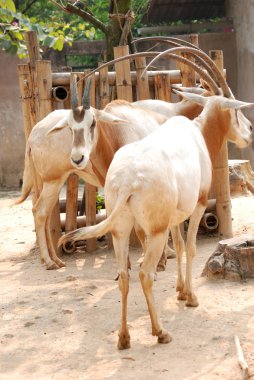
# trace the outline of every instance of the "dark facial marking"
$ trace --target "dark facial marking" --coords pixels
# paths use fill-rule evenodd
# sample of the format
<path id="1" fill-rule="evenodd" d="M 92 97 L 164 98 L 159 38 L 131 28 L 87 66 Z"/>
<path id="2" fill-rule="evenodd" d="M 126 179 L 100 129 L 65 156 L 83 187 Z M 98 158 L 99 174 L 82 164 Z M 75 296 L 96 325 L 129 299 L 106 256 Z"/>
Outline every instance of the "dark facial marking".
<path id="1" fill-rule="evenodd" d="M 73 114 L 74 120 L 79 123 L 84 119 L 85 111 L 83 107 L 78 107 L 74 109 Z"/>
<path id="2" fill-rule="evenodd" d="M 84 140 L 84 133 L 83 129 L 79 129 L 81 130 L 75 130 L 74 133 L 74 141 L 73 145 L 76 147 L 83 146 L 85 145 Z"/>

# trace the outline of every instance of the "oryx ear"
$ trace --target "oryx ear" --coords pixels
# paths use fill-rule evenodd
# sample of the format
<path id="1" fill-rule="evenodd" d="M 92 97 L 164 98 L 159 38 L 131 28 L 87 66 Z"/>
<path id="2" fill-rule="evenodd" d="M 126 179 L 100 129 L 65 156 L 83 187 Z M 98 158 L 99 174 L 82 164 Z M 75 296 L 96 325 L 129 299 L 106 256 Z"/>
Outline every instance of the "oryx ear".
<path id="1" fill-rule="evenodd" d="M 221 102 L 222 102 L 222 106 L 226 108 L 234 109 L 238 110 L 249 107 L 254 106 L 254 103 L 250 103 L 242 101 L 237 100 L 235 99 L 231 99 L 223 98 Z"/>
<path id="2" fill-rule="evenodd" d="M 65 118 L 64 116 L 64 118 L 57 122 L 47 133 L 47 135 L 51 135 L 63 129 L 64 128 L 69 127 L 68 121 L 66 116 Z"/>
<path id="3" fill-rule="evenodd" d="M 172 89 L 182 92 L 185 92 L 198 94 L 202 95 L 206 90 L 200 87 L 186 87 L 179 85 L 173 84 L 171 85 Z"/>
<path id="4" fill-rule="evenodd" d="M 180 96 L 182 96 L 184 99 L 189 100 L 202 105 L 205 106 L 206 103 L 208 98 L 205 97 L 201 95 L 194 93 L 178 91 L 174 89 L 173 91 Z"/>
<path id="5" fill-rule="evenodd" d="M 109 113 L 103 110 L 97 110 L 95 111 L 96 119 L 98 120 L 106 122 L 126 122 L 126 120 L 121 119 L 116 116 Z"/>

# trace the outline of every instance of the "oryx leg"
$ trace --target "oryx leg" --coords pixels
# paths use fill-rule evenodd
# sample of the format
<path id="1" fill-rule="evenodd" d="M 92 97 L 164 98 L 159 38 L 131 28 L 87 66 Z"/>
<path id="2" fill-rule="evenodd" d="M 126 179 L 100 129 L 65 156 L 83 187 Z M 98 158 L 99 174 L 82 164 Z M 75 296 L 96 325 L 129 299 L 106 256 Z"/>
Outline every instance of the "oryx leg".
<path id="1" fill-rule="evenodd" d="M 58 182 L 48 182 L 43 184 L 43 187 L 40 195 L 33 209 L 34 218 L 37 237 L 41 257 L 45 264 L 47 269 L 56 269 L 64 265 L 60 259 L 54 260 L 56 256 L 53 246 L 53 243 L 48 244 L 47 236 L 49 236 L 49 222 L 50 216 L 53 208 L 58 198 L 61 186 Z M 46 226 L 48 230 L 46 233 Z"/>
<path id="2" fill-rule="evenodd" d="M 187 298 L 186 305 L 195 307 L 198 306 L 198 300 L 192 289 L 192 263 L 193 259 L 196 254 L 196 239 L 200 221 L 202 217 L 206 207 L 207 206 L 200 203 L 198 203 L 193 213 L 190 218 L 187 235 L 186 248 L 186 274 L 185 279 L 184 292 Z"/>
<path id="3" fill-rule="evenodd" d="M 175 226 L 171 228 L 171 232 L 173 243 L 174 248 L 176 252 L 177 260 L 177 267 L 178 275 L 177 280 L 176 291 L 179 292 L 178 296 L 178 300 L 186 300 L 186 296 L 184 292 L 184 279 L 182 267 L 182 258 L 185 247 L 184 241 L 180 230 L 180 226 Z"/>
<path id="4" fill-rule="evenodd" d="M 171 341 L 171 338 L 169 334 L 163 327 L 158 317 L 157 312 L 155 307 L 155 303 L 152 289 L 157 266 L 164 246 L 168 235 L 168 231 L 160 233 L 156 233 L 155 235 L 147 237 L 147 246 L 144 259 L 139 274 L 142 286 L 146 299 L 151 320 L 152 328 L 152 335 L 157 336 L 159 343 L 167 343 Z"/>
<path id="5" fill-rule="evenodd" d="M 129 289 L 129 275 L 128 268 L 129 246 L 129 239 L 130 235 L 133 225 L 133 218 L 129 215 L 124 214 L 124 218 L 119 217 L 119 219 L 117 222 L 117 228 L 113 228 L 112 232 L 113 244 L 116 257 L 117 264 L 118 270 L 118 278 L 119 288 L 121 292 L 122 302 L 122 306 L 121 325 L 119 331 L 118 349 L 120 350 L 130 348 L 130 337 L 127 322 L 127 301 Z"/>

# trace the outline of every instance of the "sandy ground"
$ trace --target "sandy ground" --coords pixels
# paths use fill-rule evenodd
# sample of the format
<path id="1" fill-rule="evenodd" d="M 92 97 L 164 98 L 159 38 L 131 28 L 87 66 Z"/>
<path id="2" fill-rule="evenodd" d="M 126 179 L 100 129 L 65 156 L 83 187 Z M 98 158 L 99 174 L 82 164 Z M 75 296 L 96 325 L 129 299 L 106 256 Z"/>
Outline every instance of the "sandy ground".
<path id="1" fill-rule="evenodd" d="M 117 351 L 117 333 L 120 321 L 120 294 L 117 283 L 114 279 L 116 272 L 114 254 L 106 248 L 100 248 L 93 254 L 78 254 L 63 257 L 67 267 L 56 271 L 46 271 L 38 259 L 30 200 L 14 208 L 8 208 L 10 200 L 17 196 L 16 192 L 0 193 L 0 319 L 0 379 L 20 380 L 63 379 L 131 379 L 186 380 L 200 379 L 211 380 L 215 379 L 234 380 L 242 379 L 242 373 L 237 360 L 234 339 L 235 334 L 239 337 L 247 361 L 250 367 L 250 375 L 254 375 L 254 280 L 249 280 L 244 282 L 212 281 L 200 277 L 204 264 L 217 245 L 218 237 L 198 237 L 198 249 L 193 268 L 194 286 L 201 305 L 197 308 L 186 308 L 183 302 L 177 301 L 175 289 L 176 277 L 176 264 L 175 259 L 168 260 L 167 271 L 158 273 L 154 288 L 157 306 L 164 325 L 172 335 L 173 341 L 166 345 L 157 344 L 156 338 L 151 335 L 150 321 L 138 276 L 140 253 L 138 249 L 131 252 L 132 267 L 128 317 L 131 337 L 131 350 Z M 232 199 L 233 224 L 235 236 L 254 231 L 254 203 L 253 196 L 240 196 Z"/>

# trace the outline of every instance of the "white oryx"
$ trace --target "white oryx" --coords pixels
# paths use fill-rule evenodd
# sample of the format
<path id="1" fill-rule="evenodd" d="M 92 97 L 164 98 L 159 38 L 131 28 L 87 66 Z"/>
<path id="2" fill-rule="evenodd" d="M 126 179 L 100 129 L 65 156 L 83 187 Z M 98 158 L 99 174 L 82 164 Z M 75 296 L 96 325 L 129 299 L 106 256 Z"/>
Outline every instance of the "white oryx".
<path id="1" fill-rule="evenodd" d="M 41 191 L 38 199 L 33 208 L 34 219 L 41 260 L 45 264 L 47 269 L 56 269 L 65 265 L 63 261 L 57 257 L 51 237 L 51 213 L 58 199 L 61 188 L 69 175 L 74 172 L 87 182 L 95 186 L 104 186 L 106 173 L 116 151 L 125 144 L 139 140 L 149 134 L 168 118 L 177 114 L 193 118 L 201 112 L 202 106 L 183 100 L 178 103 L 169 104 L 161 101 L 149 101 L 149 111 L 146 110 L 148 101 L 144 100 L 143 107 L 146 111 L 138 109 L 135 103 L 131 104 L 123 101 L 114 101 L 108 104 L 103 112 L 88 106 L 87 99 L 87 92 L 83 98 L 83 105 L 75 111 L 77 107 L 77 100 L 75 95 L 74 97 L 71 110 L 55 110 L 34 126 L 27 142 L 25 157 L 25 165 L 23 179 L 22 196 L 15 202 L 18 204 L 24 201 L 32 191 L 34 180 L 32 166 L 41 183 Z M 72 134 L 74 130 L 75 118 L 78 112 L 80 119 L 79 132 L 73 136 L 80 142 L 85 143 L 85 139 L 81 134 L 82 128 L 91 134 L 86 140 L 87 146 L 95 128 L 93 139 L 97 138 L 97 142 L 92 144 L 93 150 L 89 161 L 85 166 L 81 156 L 74 155 L 71 163 L 70 158 L 72 147 Z M 90 107 L 90 117 L 83 111 Z M 158 104 L 163 111 L 159 113 Z M 142 106 L 142 101 L 137 103 Z"/>
<path id="2" fill-rule="evenodd" d="M 178 299 L 186 300 L 187 306 L 198 306 L 198 301 L 192 286 L 192 261 L 196 252 L 196 236 L 200 220 L 205 210 L 212 177 L 212 165 L 225 139 L 235 143 L 238 147 L 243 148 L 250 144 L 252 128 L 251 124 L 242 114 L 241 109 L 254 104 L 242 102 L 234 99 L 229 88 L 226 88 L 228 97 L 217 87 L 217 95 L 206 97 L 195 94 L 181 93 L 186 99 L 201 104 L 204 108 L 201 114 L 192 121 L 182 116 L 172 117 L 143 140 L 124 146 L 116 153 L 107 173 L 105 185 L 105 200 L 108 218 L 97 225 L 83 228 L 67 234 L 59 240 L 60 245 L 68 241 L 74 241 L 100 236 L 110 231 L 112 234 L 119 275 L 119 285 L 122 295 L 122 316 L 119 334 L 118 349 L 124 349 L 130 347 L 130 338 L 127 323 L 127 300 L 129 285 L 128 262 L 130 232 L 134 225 L 143 247 L 144 259 L 140 271 L 140 278 L 148 306 L 152 327 L 152 334 L 157 336 L 160 343 L 168 343 L 172 338 L 162 325 L 157 315 L 152 289 L 156 268 L 170 229 L 172 234 L 174 246 L 177 253 L 178 269 L 177 291 L 179 292 Z M 182 272 L 182 255 L 185 249 L 185 245 L 179 230 L 179 224 L 190 217 L 186 246 L 186 273 L 185 280 Z"/>

